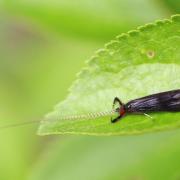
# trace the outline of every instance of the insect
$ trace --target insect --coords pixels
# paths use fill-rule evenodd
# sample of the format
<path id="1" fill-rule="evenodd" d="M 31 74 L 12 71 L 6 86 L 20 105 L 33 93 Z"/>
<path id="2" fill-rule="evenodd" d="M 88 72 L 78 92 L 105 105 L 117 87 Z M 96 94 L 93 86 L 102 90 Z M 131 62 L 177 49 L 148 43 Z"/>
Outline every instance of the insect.
<path id="1" fill-rule="evenodd" d="M 180 89 L 176 90 L 175 90 L 154 94 L 140 98 L 133 100 L 132 100 L 125 104 L 121 102 L 121 100 L 117 97 L 114 98 L 113 105 L 113 110 L 100 112 L 93 112 L 88 114 L 72 115 L 65 116 L 61 115 L 59 115 L 54 119 L 45 119 L 50 123 L 54 121 L 65 120 L 83 120 L 88 119 L 86 120 L 94 119 L 111 115 L 115 113 L 119 113 L 118 117 L 117 117 L 113 119 L 111 117 L 111 122 L 114 123 L 121 119 L 123 117 L 127 114 L 144 114 L 148 116 L 150 115 L 146 114 L 147 113 L 151 112 L 164 111 L 175 112 L 180 111 Z M 42 120 L 33 120 L 31 121 L 27 121 L 18 123 L 3 125 L 5 126 L 0 126 L 0 130 L 3 129 L 31 124 L 40 122 Z M 118 107 L 114 108 L 117 103 L 118 103 Z"/>
<path id="2" fill-rule="evenodd" d="M 109 116 L 115 113 L 115 111 L 111 109 L 111 110 L 99 112 L 94 112 L 85 114 L 73 115 L 60 115 L 60 114 L 55 118 L 48 118 L 48 117 L 43 120 L 45 121 L 46 121 L 50 123 L 57 122 L 55 121 L 70 120 L 68 121 L 73 120 L 89 120 L 98 118 L 102 117 Z M 27 121 L 16 123 L 12 123 L 0 126 L 0 130 L 4 129 L 8 129 L 9 128 L 22 126 L 32 124 L 41 122 L 42 120 L 30 120 L 32 121 Z"/>
<path id="3" fill-rule="evenodd" d="M 119 113 L 119 116 L 113 119 L 114 118 L 111 118 L 111 122 L 114 123 L 121 119 L 123 117 L 127 114 L 144 114 L 148 116 L 150 116 L 149 115 L 145 113 L 154 112 L 158 112 L 162 111 L 167 112 L 176 112 L 180 111 L 180 89 L 175 90 L 163 92 L 162 92 L 143 97 L 133 100 L 132 100 L 125 104 L 121 102 L 121 100 L 117 97 L 115 97 L 113 103 L 113 110 Z M 114 108 L 116 103 L 120 106 L 115 109 Z"/>

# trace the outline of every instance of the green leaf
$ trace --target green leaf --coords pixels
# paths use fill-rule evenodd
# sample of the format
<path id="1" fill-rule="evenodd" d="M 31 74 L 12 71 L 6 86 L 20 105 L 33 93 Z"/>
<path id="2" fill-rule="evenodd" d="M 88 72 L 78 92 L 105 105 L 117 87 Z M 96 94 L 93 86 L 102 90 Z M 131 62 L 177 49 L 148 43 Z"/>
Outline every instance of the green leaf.
<path id="1" fill-rule="evenodd" d="M 180 158 L 179 151 L 180 153 L 180 130 L 173 130 L 175 131 L 146 134 L 138 136 L 107 137 L 101 137 L 97 138 L 91 137 L 69 137 L 58 139 L 53 145 L 49 143 L 44 154 L 42 154 L 38 162 L 29 177 L 29 180 L 57 180 L 61 179 L 66 180 L 77 180 L 81 179 L 92 180 L 111 180 L 109 179 L 118 180 L 151 180 L 155 179 L 166 180 L 176 180 L 180 178 L 179 164 Z"/>
<path id="2" fill-rule="evenodd" d="M 180 15 L 175 15 L 169 20 L 158 21 L 154 24 L 150 24 L 140 27 L 135 30 L 119 36 L 114 40 L 107 44 L 104 49 L 99 50 L 88 62 L 85 68 L 78 74 L 78 79 L 71 88 L 69 96 L 55 107 L 54 111 L 47 116 L 47 120 L 43 121 L 42 122 L 39 129 L 39 135 L 56 134 L 78 134 L 101 135 L 115 135 L 134 134 L 180 127 L 180 113 L 170 113 L 166 112 L 160 113 L 152 113 L 153 120 L 143 115 L 128 115 L 120 122 L 113 124 L 110 123 L 110 117 L 103 117 L 95 119 L 82 119 L 72 120 L 71 118 L 64 120 L 60 120 L 64 116 L 79 115 L 83 114 L 103 112 L 112 108 L 112 102 L 115 96 L 119 97 L 124 102 L 143 96 L 159 92 L 180 88 L 180 30 Z"/>

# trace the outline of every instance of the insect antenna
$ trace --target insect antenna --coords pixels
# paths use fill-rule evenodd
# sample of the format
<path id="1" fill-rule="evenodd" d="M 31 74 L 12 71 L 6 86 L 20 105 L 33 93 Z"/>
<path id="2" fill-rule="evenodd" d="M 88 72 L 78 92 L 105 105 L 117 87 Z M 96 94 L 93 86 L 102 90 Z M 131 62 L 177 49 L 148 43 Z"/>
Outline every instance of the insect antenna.
<path id="1" fill-rule="evenodd" d="M 16 127 L 23 126 L 31 124 L 39 123 L 41 120 L 34 120 L 30 121 L 20 122 L 8 124 L 0 126 L 0 130 L 11 128 Z"/>
<path id="2" fill-rule="evenodd" d="M 0 130 L 16 127 L 28 125 L 38 123 L 42 121 L 46 122 L 51 123 L 54 121 L 67 120 L 82 120 L 95 119 L 101 117 L 103 117 L 111 115 L 116 112 L 113 110 L 109 111 L 97 112 L 92 113 L 76 115 L 70 115 L 64 116 L 57 114 L 56 113 L 56 118 L 48 117 L 42 120 L 36 120 L 20 122 L 8 124 L 0 126 Z"/>
<path id="3" fill-rule="evenodd" d="M 95 119 L 101 117 L 109 116 L 115 113 L 115 110 L 110 110 L 110 111 L 94 112 L 85 114 L 73 115 L 65 115 L 59 114 L 59 113 L 47 116 L 44 121 L 48 121 L 49 122 L 53 121 L 66 120 L 86 120 Z"/>

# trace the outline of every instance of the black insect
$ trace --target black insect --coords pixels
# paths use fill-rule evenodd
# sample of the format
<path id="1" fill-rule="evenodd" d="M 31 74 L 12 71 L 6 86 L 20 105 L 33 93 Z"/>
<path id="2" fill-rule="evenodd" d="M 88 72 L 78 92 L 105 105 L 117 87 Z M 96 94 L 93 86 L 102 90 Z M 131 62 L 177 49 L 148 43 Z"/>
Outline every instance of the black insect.
<path id="1" fill-rule="evenodd" d="M 145 113 L 154 112 L 158 112 L 162 111 L 171 112 L 176 112 L 180 111 L 180 89 L 176 90 L 175 90 L 154 94 L 140 98 L 133 100 L 132 100 L 125 104 L 121 102 L 121 100 L 117 97 L 114 98 L 113 105 L 113 109 L 116 103 L 120 104 L 119 105 L 119 107 L 114 110 L 119 113 L 119 116 L 113 119 L 111 117 L 111 122 L 114 123 L 121 119 L 124 116 L 128 113 L 137 114 L 143 114 L 148 115 Z"/>

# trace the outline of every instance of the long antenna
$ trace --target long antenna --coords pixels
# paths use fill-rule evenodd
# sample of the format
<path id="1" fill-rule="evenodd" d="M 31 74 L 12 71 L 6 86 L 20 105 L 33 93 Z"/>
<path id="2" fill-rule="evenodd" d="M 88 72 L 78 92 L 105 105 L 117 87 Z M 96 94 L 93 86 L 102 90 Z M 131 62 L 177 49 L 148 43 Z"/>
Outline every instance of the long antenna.
<path id="1" fill-rule="evenodd" d="M 57 114 L 56 113 L 56 117 L 52 118 L 54 117 L 47 117 L 44 119 L 42 121 L 45 121 L 50 123 L 54 121 L 67 120 L 76 120 L 80 119 L 78 120 L 87 119 L 85 120 L 90 119 L 95 119 L 101 117 L 112 115 L 112 114 L 116 112 L 113 110 L 109 111 L 99 112 L 97 112 L 85 114 L 75 115 L 68 115 L 64 116 Z M 31 121 L 27 121 L 23 122 L 13 123 L 5 125 L 0 126 L 0 130 L 10 128 L 16 127 L 23 126 L 36 123 L 40 122 L 41 120 L 33 120 Z"/>
<path id="2" fill-rule="evenodd" d="M 16 127 L 23 126 L 30 124 L 32 124 L 40 122 L 42 120 L 34 120 L 30 121 L 27 121 L 23 122 L 13 123 L 5 125 L 0 126 L 0 130 L 5 129 Z"/>
<path id="3" fill-rule="evenodd" d="M 115 113 L 117 111 L 113 110 L 109 110 L 111 111 L 94 112 L 85 114 L 73 115 L 63 115 L 58 113 L 58 112 L 51 114 L 48 116 L 47 115 L 44 121 L 49 121 L 49 122 L 53 121 L 66 120 L 80 120 L 87 119 L 85 120 L 91 119 L 95 119 L 101 117 L 109 116 Z"/>

